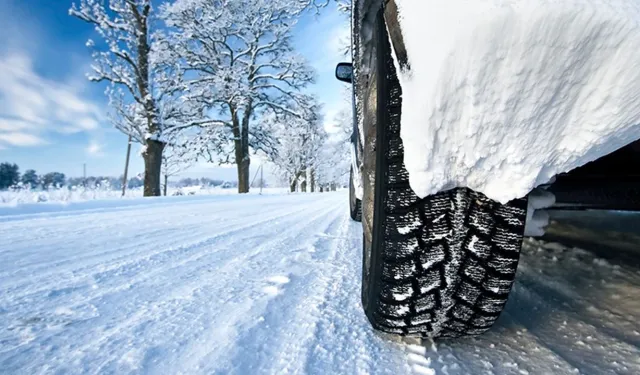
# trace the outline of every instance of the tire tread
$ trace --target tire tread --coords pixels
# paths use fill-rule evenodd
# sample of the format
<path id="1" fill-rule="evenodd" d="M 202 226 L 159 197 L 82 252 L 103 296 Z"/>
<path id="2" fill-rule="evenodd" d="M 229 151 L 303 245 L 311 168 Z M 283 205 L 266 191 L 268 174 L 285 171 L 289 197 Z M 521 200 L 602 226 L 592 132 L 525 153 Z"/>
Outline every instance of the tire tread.
<path id="1" fill-rule="evenodd" d="M 385 120 L 378 125 L 384 132 L 382 148 L 376 152 L 384 153 L 377 158 L 378 164 L 375 179 L 384 178 L 384 191 L 376 191 L 376 199 L 381 199 L 382 215 L 378 222 L 382 227 L 374 228 L 374 233 L 382 233 L 373 243 L 370 250 L 381 256 L 372 256 L 376 263 L 372 265 L 376 277 L 370 278 L 367 315 L 375 328 L 385 332 L 428 337 L 456 337 L 483 333 L 493 325 L 505 304 L 515 276 L 526 216 L 526 199 L 516 200 L 505 205 L 500 204 L 479 193 L 466 188 L 456 188 L 421 199 L 415 195 L 409 184 L 409 176 L 404 164 L 404 150 L 400 136 L 401 89 L 396 75 L 393 61 L 389 51 L 386 56 L 386 97 Z"/>

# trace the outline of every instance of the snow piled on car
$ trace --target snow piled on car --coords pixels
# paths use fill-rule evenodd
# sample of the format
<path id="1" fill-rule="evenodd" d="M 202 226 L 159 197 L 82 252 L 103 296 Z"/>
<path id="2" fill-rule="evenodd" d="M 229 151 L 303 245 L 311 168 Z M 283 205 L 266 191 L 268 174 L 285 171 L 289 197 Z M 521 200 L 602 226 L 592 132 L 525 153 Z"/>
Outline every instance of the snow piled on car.
<path id="1" fill-rule="evenodd" d="M 629 0 L 576 0 L 568 1 L 536 0 L 434 1 L 396 0 L 399 11 L 399 20 L 408 54 L 408 69 L 400 69 L 399 76 L 403 91 L 402 135 L 405 151 L 405 161 L 413 190 L 422 197 L 457 186 L 469 187 L 503 203 L 525 195 L 557 174 L 568 171 L 612 152 L 639 138 L 640 130 L 640 2 Z"/>

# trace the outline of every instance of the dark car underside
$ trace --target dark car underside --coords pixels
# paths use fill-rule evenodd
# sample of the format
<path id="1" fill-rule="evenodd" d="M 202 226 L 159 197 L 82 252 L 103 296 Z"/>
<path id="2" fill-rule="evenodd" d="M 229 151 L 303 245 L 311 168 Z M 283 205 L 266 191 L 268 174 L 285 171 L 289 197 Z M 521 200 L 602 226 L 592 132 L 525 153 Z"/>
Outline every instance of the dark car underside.
<path id="1" fill-rule="evenodd" d="M 596 209 L 640 211 L 640 141 L 637 141 L 615 152 L 567 173 L 557 176 L 557 181 L 548 189 L 556 195 L 556 207 L 564 209 Z"/>

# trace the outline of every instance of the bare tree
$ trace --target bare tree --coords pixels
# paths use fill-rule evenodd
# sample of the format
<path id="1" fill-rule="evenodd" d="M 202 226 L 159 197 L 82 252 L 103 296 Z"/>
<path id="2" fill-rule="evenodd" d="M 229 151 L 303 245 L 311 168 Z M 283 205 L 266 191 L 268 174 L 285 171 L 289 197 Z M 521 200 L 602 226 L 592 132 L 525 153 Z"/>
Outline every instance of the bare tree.
<path id="1" fill-rule="evenodd" d="M 271 154 L 270 160 L 279 172 L 287 178 L 291 192 L 295 192 L 297 185 L 305 193 L 308 186 L 314 191 L 316 168 L 322 164 L 323 155 L 322 151 L 325 146 L 327 135 L 322 124 L 321 107 L 314 98 L 310 97 L 309 102 L 305 102 L 302 116 L 287 115 L 283 116 L 272 116 L 265 120 L 278 140 L 277 152 Z"/>
<path id="2" fill-rule="evenodd" d="M 250 150 L 271 154 L 277 142 L 263 124 L 262 118 L 269 115 L 301 117 L 292 109 L 308 98 L 299 91 L 314 80 L 314 73 L 306 61 L 294 51 L 292 43 L 292 29 L 300 13 L 310 6 L 320 6 L 324 3 L 311 0 L 258 0 L 248 1 L 226 0 L 178 0 L 173 4 L 163 7 L 163 16 L 172 30 L 166 46 L 167 55 L 179 56 L 185 76 L 184 86 L 189 90 L 189 101 L 200 105 L 204 112 L 211 114 L 209 121 L 192 124 L 192 148 L 210 162 L 236 163 L 238 171 L 238 189 L 241 194 L 249 191 Z"/>
<path id="3" fill-rule="evenodd" d="M 168 134 L 186 123 L 195 113 L 188 112 L 195 108 L 180 98 L 177 72 L 173 70 L 171 62 L 156 58 L 155 48 L 163 34 L 152 32 L 157 26 L 157 22 L 154 18 L 151 0 L 80 0 L 79 5 L 73 4 L 68 13 L 94 26 L 102 41 L 98 43 L 89 40 L 86 45 L 93 49 L 93 74 L 88 77 L 93 82 L 109 82 L 111 86 L 108 92 L 115 116 L 120 119 L 116 123 L 116 127 L 144 146 L 143 156 L 145 165 L 144 181 L 144 196 L 160 196 L 160 176 L 162 161 L 162 154 Z"/>
<path id="4" fill-rule="evenodd" d="M 180 145 L 185 143 L 184 141 L 175 143 L 171 142 L 167 143 L 162 156 L 163 194 L 165 197 L 167 194 L 169 178 L 175 176 L 189 168 L 195 163 L 195 159 L 185 152 L 185 150 Z"/>
<path id="5" fill-rule="evenodd" d="M 351 138 L 353 130 L 353 116 L 350 102 L 345 92 L 343 105 L 334 118 L 334 128 L 330 134 L 326 137 L 323 145 L 317 158 L 318 162 L 314 170 L 316 182 L 322 191 L 335 190 L 335 186 L 340 186 L 345 185 L 348 181 L 351 159 Z"/>

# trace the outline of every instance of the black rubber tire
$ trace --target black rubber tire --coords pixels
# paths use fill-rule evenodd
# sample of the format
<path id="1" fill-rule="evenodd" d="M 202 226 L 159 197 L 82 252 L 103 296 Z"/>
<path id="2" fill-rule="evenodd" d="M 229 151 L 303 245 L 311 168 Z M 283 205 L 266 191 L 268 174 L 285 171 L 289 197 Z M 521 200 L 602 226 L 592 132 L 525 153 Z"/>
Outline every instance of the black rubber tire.
<path id="1" fill-rule="evenodd" d="M 356 197 L 355 192 L 355 187 L 353 181 L 353 166 L 350 170 L 349 191 L 349 197 L 350 215 L 351 219 L 357 222 L 362 222 L 362 204 L 361 200 Z"/>
<path id="2" fill-rule="evenodd" d="M 365 216 L 373 214 L 373 218 L 365 217 L 365 233 L 362 300 L 366 315 L 375 329 L 389 333 L 427 337 L 456 337 L 483 333 L 493 325 L 505 305 L 515 277 L 526 219 L 526 200 L 522 199 L 503 205 L 489 199 L 484 195 L 465 188 L 458 188 L 421 199 L 415 195 L 409 184 L 400 134 L 401 90 L 396 74 L 382 10 L 376 25 L 377 51 L 371 79 L 376 82 L 376 106 L 375 137 L 364 142 L 375 142 L 375 147 L 369 147 L 375 156 L 375 180 L 364 184 Z M 374 164 L 364 160 L 366 176 L 366 166 Z M 373 225 L 368 233 L 366 225 Z"/>

